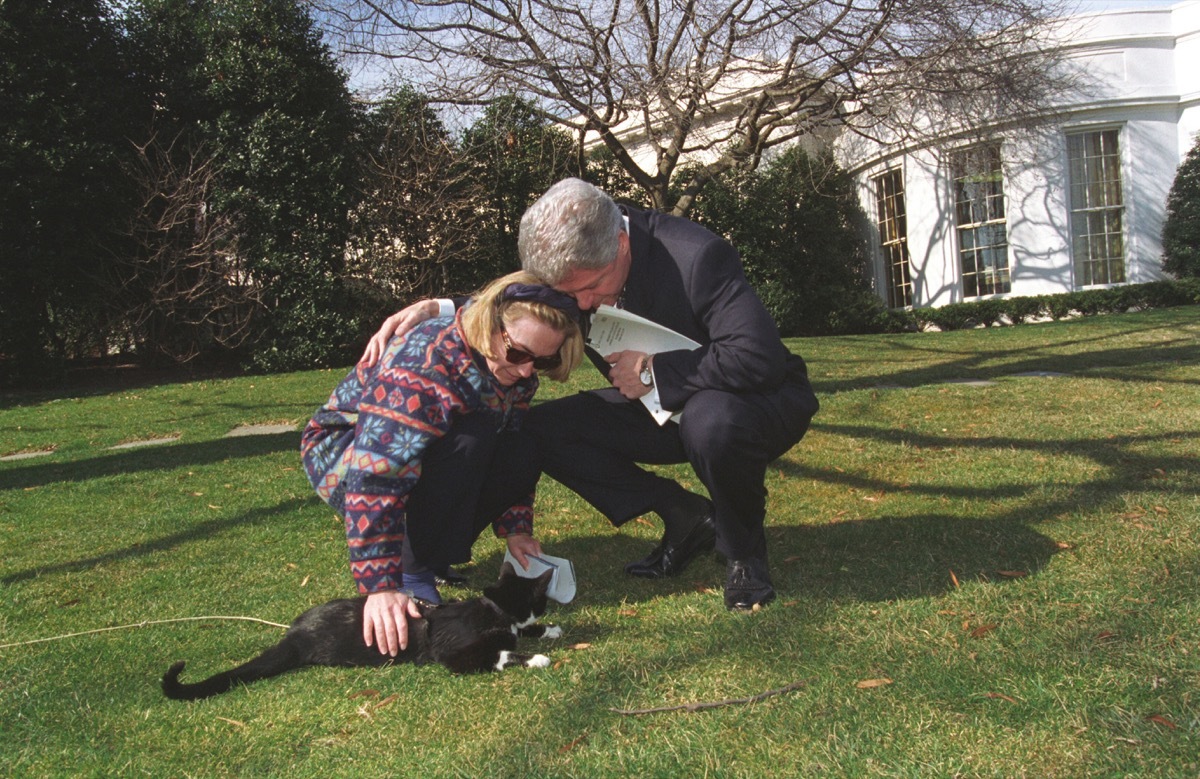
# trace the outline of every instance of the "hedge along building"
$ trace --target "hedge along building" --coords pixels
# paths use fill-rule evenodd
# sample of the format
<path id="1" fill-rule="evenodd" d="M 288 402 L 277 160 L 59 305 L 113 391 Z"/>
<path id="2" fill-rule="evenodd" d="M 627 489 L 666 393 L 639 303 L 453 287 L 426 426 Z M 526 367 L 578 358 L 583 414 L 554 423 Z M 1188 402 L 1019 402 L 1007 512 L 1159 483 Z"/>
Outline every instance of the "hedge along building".
<path id="1" fill-rule="evenodd" d="M 874 142 L 844 134 L 836 143 L 839 160 L 857 178 L 861 203 L 871 219 L 875 282 L 889 307 L 932 307 L 993 297 L 1051 294 L 1161 279 L 1161 234 L 1167 196 L 1178 167 L 1200 129 L 1200 0 L 1193 0 L 1168 7 L 1122 9 L 1072 17 L 1057 28 L 1064 64 L 1080 73 L 1079 89 L 1063 98 L 1053 117 L 1007 124 L 1000 122 L 968 136 L 948 136 L 917 148 Z"/>

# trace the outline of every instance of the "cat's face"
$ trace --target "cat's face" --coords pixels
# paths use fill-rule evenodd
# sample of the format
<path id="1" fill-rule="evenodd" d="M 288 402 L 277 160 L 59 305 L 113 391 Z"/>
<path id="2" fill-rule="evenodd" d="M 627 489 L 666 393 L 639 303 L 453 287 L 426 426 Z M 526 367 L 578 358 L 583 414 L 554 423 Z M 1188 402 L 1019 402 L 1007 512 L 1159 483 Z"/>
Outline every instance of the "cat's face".
<path id="1" fill-rule="evenodd" d="M 548 587 L 554 572 L 547 571 L 535 578 L 527 578 L 518 575 L 510 563 L 504 562 L 497 584 L 484 589 L 484 594 L 509 614 L 518 619 L 521 625 L 531 624 L 545 614 L 548 603 Z"/>

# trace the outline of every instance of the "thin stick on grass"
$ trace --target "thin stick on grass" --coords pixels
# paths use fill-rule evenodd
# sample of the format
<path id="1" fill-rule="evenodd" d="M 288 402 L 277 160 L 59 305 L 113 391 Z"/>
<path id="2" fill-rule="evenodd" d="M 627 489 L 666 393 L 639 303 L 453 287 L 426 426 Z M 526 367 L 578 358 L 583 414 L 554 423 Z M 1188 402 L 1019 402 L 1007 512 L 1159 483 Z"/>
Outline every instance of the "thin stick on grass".
<path id="1" fill-rule="evenodd" d="M 280 628 L 288 628 L 286 625 L 252 617 L 240 616 L 199 616 L 156 620 L 149 620 L 131 624 L 97 629 L 19 642 L 0 644 L 0 649 L 4 649 L 78 637 L 112 631 L 171 623 L 191 621 L 222 620 L 249 621 Z"/>
<path id="2" fill-rule="evenodd" d="M 609 710 L 625 716 L 640 715 L 676 711 L 684 711 L 691 712 L 732 705 L 739 705 L 757 702 L 767 698 L 799 689 L 807 685 L 807 681 L 797 681 L 780 688 L 767 691 L 750 697 L 707 702 L 697 702 L 672 706 L 630 710 L 614 708 Z"/>

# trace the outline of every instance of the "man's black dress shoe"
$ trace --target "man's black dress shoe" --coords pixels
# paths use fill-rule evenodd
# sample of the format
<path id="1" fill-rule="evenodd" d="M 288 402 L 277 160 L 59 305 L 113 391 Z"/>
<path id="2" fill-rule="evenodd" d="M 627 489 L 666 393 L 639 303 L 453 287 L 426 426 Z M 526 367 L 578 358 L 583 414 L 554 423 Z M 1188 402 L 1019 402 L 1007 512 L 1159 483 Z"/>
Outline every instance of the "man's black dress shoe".
<path id="1" fill-rule="evenodd" d="M 727 565 L 727 578 L 724 595 L 725 606 L 731 610 L 752 610 L 756 606 L 764 606 L 776 597 L 765 561 L 753 558 L 748 558 L 743 560 L 728 560 Z"/>
<path id="2" fill-rule="evenodd" d="M 675 545 L 668 543 L 665 533 L 661 542 L 644 559 L 626 565 L 625 570 L 627 574 L 644 578 L 658 578 L 678 575 L 699 555 L 713 550 L 715 546 L 716 532 L 714 516 L 710 511 L 692 528 L 682 541 Z"/>

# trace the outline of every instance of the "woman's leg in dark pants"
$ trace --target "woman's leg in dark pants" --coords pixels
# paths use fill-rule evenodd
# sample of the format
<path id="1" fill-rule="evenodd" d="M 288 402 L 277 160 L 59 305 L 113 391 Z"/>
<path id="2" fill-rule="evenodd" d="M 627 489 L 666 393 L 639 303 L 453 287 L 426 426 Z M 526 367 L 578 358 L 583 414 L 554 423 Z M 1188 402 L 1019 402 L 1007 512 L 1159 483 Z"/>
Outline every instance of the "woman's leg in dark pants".
<path id="1" fill-rule="evenodd" d="M 407 503 L 407 544 L 415 565 L 439 571 L 452 564 L 470 561 L 472 544 L 483 531 L 509 508 L 532 495 L 540 473 L 540 461 L 532 438 L 522 431 L 496 431 L 494 418 L 487 414 L 472 414 L 457 421 L 446 436 L 431 445 L 422 458 L 421 476 Z M 410 561 L 406 553 L 405 570 L 409 571 Z"/>

